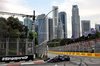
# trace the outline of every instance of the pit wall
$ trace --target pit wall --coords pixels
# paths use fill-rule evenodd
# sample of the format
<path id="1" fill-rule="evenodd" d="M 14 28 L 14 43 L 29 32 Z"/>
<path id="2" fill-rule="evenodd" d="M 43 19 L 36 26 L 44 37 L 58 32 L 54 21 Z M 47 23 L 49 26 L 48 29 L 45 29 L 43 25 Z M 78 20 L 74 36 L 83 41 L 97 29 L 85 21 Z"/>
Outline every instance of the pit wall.
<path id="1" fill-rule="evenodd" d="M 64 52 L 52 51 L 47 51 L 48 53 L 52 53 L 61 54 L 70 55 L 79 56 L 83 56 L 92 57 L 96 57 L 100 58 L 100 53 L 84 53 L 80 52 L 82 53 L 78 52 Z"/>

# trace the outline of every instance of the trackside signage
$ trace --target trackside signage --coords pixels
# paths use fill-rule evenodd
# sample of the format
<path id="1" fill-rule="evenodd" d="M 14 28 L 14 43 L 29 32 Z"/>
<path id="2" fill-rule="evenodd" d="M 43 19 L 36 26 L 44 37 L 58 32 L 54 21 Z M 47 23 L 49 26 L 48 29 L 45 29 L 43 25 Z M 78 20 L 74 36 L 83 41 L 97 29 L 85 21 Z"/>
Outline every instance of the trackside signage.
<path id="1" fill-rule="evenodd" d="M 3 56 L 2 61 L 13 60 L 19 60 L 28 59 L 28 56 L 24 56 L 26 57 L 4 57 Z"/>
<path id="2" fill-rule="evenodd" d="M 23 55 L 19 56 L 8 56 L 0 57 L 0 62 L 6 62 L 9 61 L 7 62 L 14 61 L 18 61 L 27 60 L 25 61 L 29 60 L 33 60 L 33 55 Z"/>
<path id="3" fill-rule="evenodd" d="M 53 51 L 48 51 L 46 52 L 53 53 L 62 54 L 71 55 L 82 56 L 95 57 L 99 57 L 100 59 L 100 53 L 87 53 L 75 52 L 65 52 Z"/>

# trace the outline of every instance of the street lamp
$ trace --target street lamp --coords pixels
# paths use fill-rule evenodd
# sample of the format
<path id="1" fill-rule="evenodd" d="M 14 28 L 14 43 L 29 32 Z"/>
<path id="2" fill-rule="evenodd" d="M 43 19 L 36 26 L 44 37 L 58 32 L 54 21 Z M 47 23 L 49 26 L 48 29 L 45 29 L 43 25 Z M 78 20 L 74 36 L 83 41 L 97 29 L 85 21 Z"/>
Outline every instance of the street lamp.
<path id="1" fill-rule="evenodd" d="M 42 24 L 41 24 L 39 32 L 41 32 L 41 28 L 47 16 L 52 12 L 58 9 L 59 8 L 56 8 L 54 9 L 47 13 L 48 14 L 44 16 Z M 39 42 L 38 44 L 38 58 L 39 56 Z M 47 44 L 45 45 L 47 46 Z M 47 48 L 48 47 L 46 47 L 46 48 Z"/>
<path id="2" fill-rule="evenodd" d="M 44 19 L 43 17 L 43 21 L 40 27 L 39 33 L 41 30 L 41 28 L 45 20 L 48 15 L 49 14 L 53 11 L 59 9 L 57 8 L 54 9 L 47 13 L 47 15 L 45 15 Z"/>
<path id="3" fill-rule="evenodd" d="M 33 58 L 35 58 L 35 11 L 33 11 L 33 24 L 32 22 L 33 30 L 34 30 L 33 33 L 34 34 L 33 39 L 33 43 L 34 41 L 33 46 Z"/>

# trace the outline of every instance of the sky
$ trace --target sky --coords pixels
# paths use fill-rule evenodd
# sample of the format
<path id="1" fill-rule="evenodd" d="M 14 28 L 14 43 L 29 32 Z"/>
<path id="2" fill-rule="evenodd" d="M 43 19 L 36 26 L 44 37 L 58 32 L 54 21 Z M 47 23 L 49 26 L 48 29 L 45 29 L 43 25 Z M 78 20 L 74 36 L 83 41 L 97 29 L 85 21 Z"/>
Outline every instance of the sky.
<path id="1" fill-rule="evenodd" d="M 67 26 L 68 38 L 70 38 L 72 34 L 71 18 L 72 12 L 72 5 L 78 5 L 80 18 L 80 23 L 81 25 L 81 20 L 90 20 L 91 26 L 91 28 L 95 28 L 95 24 L 100 24 L 100 18 L 99 20 L 100 16 L 100 0 L 0 0 L 0 11 L 8 12 L 17 13 L 27 14 L 31 15 L 33 14 L 33 10 L 35 10 L 36 14 L 37 15 L 44 14 L 42 13 L 46 14 L 50 11 L 52 10 L 52 6 L 58 6 L 59 10 L 59 12 L 64 11 L 67 13 Z M 48 15 L 48 17 L 52 17 L 52 13 Z M 0 17 L 1 16 L 5 17 L 7 15 L 1 15 L 0 13 Z M 22 17 L 19 17 L 20 20 Z"/>

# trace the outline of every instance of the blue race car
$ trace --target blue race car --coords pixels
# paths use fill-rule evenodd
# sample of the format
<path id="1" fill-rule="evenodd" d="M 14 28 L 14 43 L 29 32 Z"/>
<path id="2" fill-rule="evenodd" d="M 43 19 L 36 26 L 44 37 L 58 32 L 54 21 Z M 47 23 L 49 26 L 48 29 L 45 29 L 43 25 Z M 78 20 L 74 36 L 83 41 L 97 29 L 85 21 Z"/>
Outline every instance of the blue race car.
<path id="1" fill-rule="evenodd" d="M 70 57 L 66 55 L 62 56 L 58 55 L 58 56 L 51 58 L 46 59 L 48 60 L 44 60 L 48 62 L 47 63 L 57 62 L 66 61 L 70 61 Z"/>

